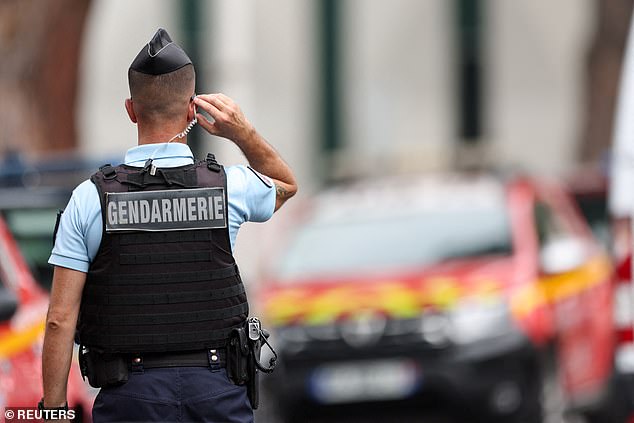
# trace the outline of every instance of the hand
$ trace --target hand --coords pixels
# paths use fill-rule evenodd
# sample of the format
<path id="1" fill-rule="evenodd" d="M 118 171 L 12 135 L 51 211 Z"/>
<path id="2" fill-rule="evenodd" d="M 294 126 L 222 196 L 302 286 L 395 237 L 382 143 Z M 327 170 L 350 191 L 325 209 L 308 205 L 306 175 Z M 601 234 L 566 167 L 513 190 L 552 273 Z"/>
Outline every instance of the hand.
<path id="1" fill-rule="evenodd" d="M 195 114 L 199 123 L 210 134 L 223 137 L 232 141 L 238 146 L 249 162 L 252 168 L 272 179 L 277 188 L 275 210 L 279 209 L 283 203 L 297 192 L 297 184 L 292 171 L 279 154 L 254 128 L 248 121 L 238 106 L 233 100 L 223 94 L 219 94 L 198 95 L 194 100 L 195 104 L 210 115 L 213 119 L 213 123 L 200 113 Z"/>
<path id="2" fill-rule="evenodd" d="M 210 115 L 213 119 L 213 123 L 200 113 L 195 114 L 199 124 L 210 134 L 226 138 L 234 142 L 239 146 L 253 136 L 255 132 L 254 128 L 246 118 L 240 108 L 232 99 L 221 93 L 215 94 L 205 94 L 196 96 L 194 100 L 195 104 Z"/>

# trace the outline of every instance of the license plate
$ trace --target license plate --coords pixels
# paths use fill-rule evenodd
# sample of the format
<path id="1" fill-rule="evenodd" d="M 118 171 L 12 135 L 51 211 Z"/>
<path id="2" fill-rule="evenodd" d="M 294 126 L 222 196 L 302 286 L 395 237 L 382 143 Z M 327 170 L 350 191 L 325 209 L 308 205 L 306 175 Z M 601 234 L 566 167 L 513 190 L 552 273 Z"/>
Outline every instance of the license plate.
<path id="1" fill-rule="evenodd" d="M 309 390 L 312 397 L 317 401 L 324 404 L 331 404 L 370 401 L 382 401 L 404 399 L 414 394 L 420 385 L 421 379 L 421 372 L 416 362 L 405 360 L 377 360 L 371 361 L 336 363 L 319 366 L 313 371 L 309 380 Z"/>

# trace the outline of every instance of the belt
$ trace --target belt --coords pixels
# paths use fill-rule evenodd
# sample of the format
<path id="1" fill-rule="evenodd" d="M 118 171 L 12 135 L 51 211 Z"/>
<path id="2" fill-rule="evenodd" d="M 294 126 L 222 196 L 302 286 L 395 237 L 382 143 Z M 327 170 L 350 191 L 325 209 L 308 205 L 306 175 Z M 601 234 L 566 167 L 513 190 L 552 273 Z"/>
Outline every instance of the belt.
<path id="1" fill-rule="evenodd" d="M 226 363 L 226 348 L 214 349 L 190 352 L 176 352 L 154 353 L 148 353 L 132 356 L 130 356 L 129 363 L 131 367 L 141 366 L 145 369 L 152 368 L 181 367 L 208 367 L 212 364 L 217 364 L 223 367 Z"/>

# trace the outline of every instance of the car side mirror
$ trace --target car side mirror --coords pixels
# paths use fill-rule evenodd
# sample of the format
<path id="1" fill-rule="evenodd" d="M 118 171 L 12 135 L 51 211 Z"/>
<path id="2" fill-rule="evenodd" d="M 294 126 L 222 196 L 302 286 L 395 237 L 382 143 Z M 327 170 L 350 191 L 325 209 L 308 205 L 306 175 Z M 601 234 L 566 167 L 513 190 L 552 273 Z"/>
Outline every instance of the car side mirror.
<path id="1" fill-rule="evenodd" d="M 17 310 L 19 303 L 17 296 L 10 290 L 0 285 L 0 323 L 11 319 Z"/>
<path id="2" fill-rule="evenodd" d="M 588 256 L 588 252 L 586 244 L 582 240 L 575 238 L 559 238 L 547 243 L 540 251 L 540 269 L 543 274 L 550 275 L 558 274 L 567 272 L 581 266 L 586 260 Z"/>

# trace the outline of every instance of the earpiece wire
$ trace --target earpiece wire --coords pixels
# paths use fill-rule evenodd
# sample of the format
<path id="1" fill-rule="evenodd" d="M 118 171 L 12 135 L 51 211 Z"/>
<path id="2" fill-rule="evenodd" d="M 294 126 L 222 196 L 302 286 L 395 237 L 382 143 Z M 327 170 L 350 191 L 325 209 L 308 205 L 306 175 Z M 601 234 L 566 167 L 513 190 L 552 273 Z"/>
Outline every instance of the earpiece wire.
<path id="1" fill-rule="evenodd" d="M 196 114 L 197 112 L 195 104 L 194 107 L 194 117 L 187 126 L 181 133 L 177 134 L 165 143 L 159 146 L 154 150 L 149 159 L 150 163 L 153 161 L 158 151 L 162 148 L 166 148 L 168 144 L 177 139 L 181 139 L 185 137 L 197 123 L 197 118 Z M 150 173 L 154 175 L 156 170 L 156 166 L 152 165 Z M 193 99 L 197 96 L 194 94 L 191 98 L 193 102 Z"/>

